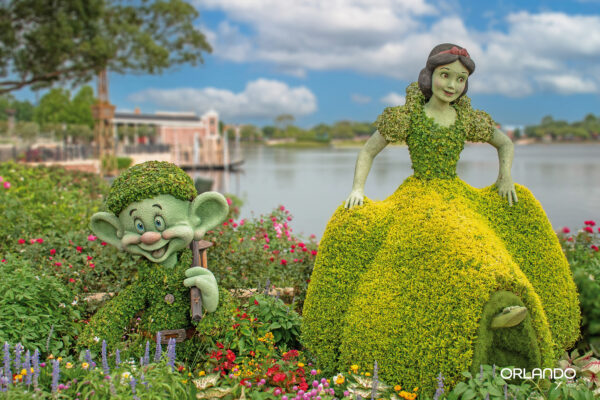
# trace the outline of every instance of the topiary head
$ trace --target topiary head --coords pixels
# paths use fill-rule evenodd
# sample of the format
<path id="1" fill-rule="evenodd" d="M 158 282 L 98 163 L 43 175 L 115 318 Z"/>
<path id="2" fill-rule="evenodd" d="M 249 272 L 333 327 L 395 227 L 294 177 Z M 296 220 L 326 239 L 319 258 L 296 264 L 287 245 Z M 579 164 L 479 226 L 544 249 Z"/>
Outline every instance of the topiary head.
<path id="1" fill-rule="evenodd" d="M 100 239 L 124 251 L 144 256 L 150 261 L 170 266 L 177 262 L 177 253 L 188 246 L 192 240 L 199 240 L 205 232 L 220 223 L 228 214 L 228 206 L 226 200 L 220 193 L 208 192 L 198 196 L 191 178 L 182 170 L 173 164 L 167 162 L 149 161 L 132 167 L 124 172 L 114 181 L 106 201 L 106 208 L 111 212 L 100 212 L 93 215 L 91 221 L 91 228 Z"/>

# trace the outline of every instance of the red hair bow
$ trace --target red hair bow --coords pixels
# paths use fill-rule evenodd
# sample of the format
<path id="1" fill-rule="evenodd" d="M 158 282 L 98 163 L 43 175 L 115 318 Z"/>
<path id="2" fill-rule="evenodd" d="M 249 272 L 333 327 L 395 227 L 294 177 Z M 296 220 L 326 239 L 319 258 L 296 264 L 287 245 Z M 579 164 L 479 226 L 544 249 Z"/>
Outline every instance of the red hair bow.
<path id="1" fill-rule="evenodd" d="M 463 56 L 469 58 L 470 58 L 470 56 L 466 49 L 459 49 L 455 46 L 453 46 L 450 50 L 446 50 L 439 53 L 437 54 L 443 54 L 448 53 L 450 54 Z"/>

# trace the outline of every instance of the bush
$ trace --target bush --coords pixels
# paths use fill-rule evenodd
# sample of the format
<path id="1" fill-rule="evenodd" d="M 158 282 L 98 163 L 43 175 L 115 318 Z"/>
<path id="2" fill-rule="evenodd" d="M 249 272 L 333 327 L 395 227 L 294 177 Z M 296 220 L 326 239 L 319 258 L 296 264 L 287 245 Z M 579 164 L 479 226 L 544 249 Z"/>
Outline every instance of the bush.
<path id="1" fill-rule="evenodd" d="M 133 159 L 129 157 L 117 157 L 117 169 L 119 170 L 123 170 L 128 168 L 132 165 L 133 161 Z"/>
<path id="2" fill-rule="evenodd" d="M 296 349 L 300 348 L 300 344 L 299 339 L 300 335 L 301 317 L 289 306 L 285 305 L 281 299 L 271 296 L 259 294 L 250 298 L 250 305 L 249 309 L 258 319 L 266 324 L 268 331 L 273 332 L 275 344 L 280 348 L 287 349 Z"/>
<path id="3" fill-rule="evenodd" d="M 588 348 L 590 344 L 600 349 L 600 235 L 599 228 L 595 228 L 595 221 L 585 221 L 585 226 L 572 235 L 569 228 L 564 228 L 558 235 L 565 254 L 569 263 L 578 291 L 582 317 L 582 325 L 581 329 L 582 339 L 577 347 Z"/>
<path id="4" fill-rule="evenodd" d="M 209 269 L 213 272 L 220 286 L 231 289 L 264 288 L 267 283 L 279 287 L 293 287 L 298 307 L 302 306 L 317 250 L 317 245 L 313 235 L 309 240 L 304 240 L 293 235 L 289 224 L 293 218 L 289 211 L 281 205 L 269 215 L 236 221 L 232 217 L 216 229 L 207 232 L 204 239 L 216 244 L 208 252 Z"/>
<path id="5" fill-rule="evenodd" d="M 9 260 L 0 264 L 0 293 L 4 294 L 0 298 L 0 342 L 20 343 L 27 349 L 32 350 L 37 349 L 42 353 L 51 353 L 55 355 L 67 355 L 78 332 L 77 321 L 80 317 L 78 301 L 71 290 L 50 274 L 41 271 L 37 271 L 26 261 L 13 262 Z"/>

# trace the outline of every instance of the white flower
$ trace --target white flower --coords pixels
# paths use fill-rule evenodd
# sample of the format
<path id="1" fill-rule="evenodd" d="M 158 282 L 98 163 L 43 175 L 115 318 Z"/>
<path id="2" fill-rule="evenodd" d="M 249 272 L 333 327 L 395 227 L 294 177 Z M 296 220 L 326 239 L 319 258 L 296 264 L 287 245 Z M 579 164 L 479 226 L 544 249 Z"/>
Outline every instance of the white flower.
<path id="1" fill-rule="evenodd" d="M 59 306 L 59 307 L 64 308 L 66 308 L 66 305 L 64 303 L 60 303 Z"/>
<path id="2" fill-rule="evenodd" d="M 74 299 L 72 303 L 70 304 L 73 306 L 77 305 L 78 301 L 77 303 L 77 299 Z"/>
<path id="3" fill-rule="evenodd" d="M 100 338 L 96 336 L 95 335 L 94 340 L 97 344 L 100 340 Z"/>

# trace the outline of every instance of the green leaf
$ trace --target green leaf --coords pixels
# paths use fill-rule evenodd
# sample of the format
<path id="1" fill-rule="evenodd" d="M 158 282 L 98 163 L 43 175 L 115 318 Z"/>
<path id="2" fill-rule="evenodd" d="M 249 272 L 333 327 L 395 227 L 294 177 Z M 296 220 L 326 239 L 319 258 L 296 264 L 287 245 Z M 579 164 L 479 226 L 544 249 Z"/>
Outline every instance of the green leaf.
<path id="1" fill-rule="evenodd" d="M 461 398 L 463 400 L 470 400 L 475 398 L 477 394 L 475 391 L 470 388 L 463 393 L 463 394 Z"/>

